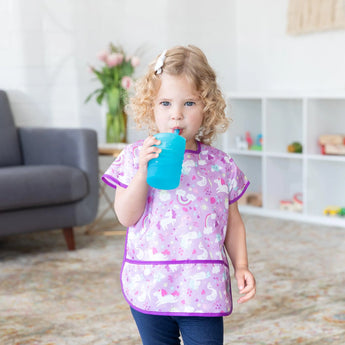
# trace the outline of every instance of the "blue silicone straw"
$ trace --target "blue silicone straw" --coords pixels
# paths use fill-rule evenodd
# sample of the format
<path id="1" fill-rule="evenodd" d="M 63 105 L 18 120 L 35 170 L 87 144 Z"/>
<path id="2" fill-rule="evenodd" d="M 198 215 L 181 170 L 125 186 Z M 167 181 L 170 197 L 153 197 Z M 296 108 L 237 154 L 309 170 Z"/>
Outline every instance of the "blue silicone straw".
<path id="1" fill-rule="evenodd" d="M 178 135 L 179 135 L 180 131 L 179 129 L 174 129 L 174 133 Z"/>

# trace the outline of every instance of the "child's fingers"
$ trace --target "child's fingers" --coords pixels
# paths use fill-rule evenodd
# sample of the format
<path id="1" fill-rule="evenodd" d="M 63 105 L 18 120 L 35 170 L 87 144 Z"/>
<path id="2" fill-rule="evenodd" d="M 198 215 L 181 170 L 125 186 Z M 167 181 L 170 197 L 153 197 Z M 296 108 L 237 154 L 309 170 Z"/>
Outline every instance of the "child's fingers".
<path id="1" fill-rule="evenodd" d="M 256 292 L 254 285 L 247 285 L 246 287 L 239 291 L 239 293 L 243 295 L 248 294 L 252 292 L 254 292 L 255 295 L 255 290 Z"/>
<path id="2" fill-rule="evenodd" d="M 160 144 L 160 140 L 157 140 L 154 136 L 150 136 L 148 137 L 144 140 L 143 147 L 144 148 L 152 147 L 154 145 L 158 145 Z"/>
<path id="3" fill-rule="evenodd" d="M 244 277 L 239 277 L 237 280 L 238 289 L 241 291 L 245 286 L 245 281 Z"/>
<path id="4" fill-rule="evenodd" d="M 152 159 L 158 157 L 161 150 L 156 147 L 149 148 L 142 152 L 142 160 L 145 164 Z"/>
<path id="5" fill-rule="evenodd" d="M 160 147 L 155 146 L 160 144 L 160 141 L 158 140 L 153 136 L 148 136 L 144 141 L 140 154 L 140 160 L 139 165 L 146 166 L 148 162 L 149 161 L 154 158 L 158 157 L 161 151 Z"/>
<path id="6" fill-rule="evenodd" d="M 249 300 L 255 296 L 256 292 L 256 285 L 254 276 L 249 272 L 246 272 L 242 275 L 238 275 L 237 279 L 238 281 L 239 293 L 244 295 L 238 301 L 238 303 L 243 303 Z"/>
<path id="7" fill-rule="evenodd" d="M 249 275 L 251 276 L 246 277 L 245 280 L 245 284 L 243 284 L 243 289 L 239 288 L 241 294 L 243 294 L 247 293 L 252 290 L 255 286 L 255 281 L 253 277 L 253 276 Z"/>
<path id="8" fill-rule="evenodd" d="M 245 295 L 238 299 L 238 303 L 240 304 L 246 302 L 254 297 L 256 292 L 255 289 L 253 289 Z"/>

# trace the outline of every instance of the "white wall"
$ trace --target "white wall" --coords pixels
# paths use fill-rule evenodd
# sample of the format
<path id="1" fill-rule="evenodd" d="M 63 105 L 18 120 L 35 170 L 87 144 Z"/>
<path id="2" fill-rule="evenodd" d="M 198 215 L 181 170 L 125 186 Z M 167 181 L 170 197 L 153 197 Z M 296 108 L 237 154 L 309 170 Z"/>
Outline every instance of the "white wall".
<path id="1" fill-rule="evenodd" d="M 116 44 L 122 44 L 128 53 L 135 53 L 139 47 L 143 63 L 136 73 L 141 74 L 149 62 L 166 47 L 179 44 L 195 44 L 204 50 L 214 68 L 218 72 L 221 85 L 226 89 L 235 88 L 235 53 L 234 0 L 214 0 L 211 7 L 209 0 L 144 0 L 0 0 L 0 88 L 8 91 L 12 107 L 17 125 L 73 127 L 93 127 L 99 132 L 100 141 L 104 141 L 104 130 L 101 125 L 105 118 L 96 102 L 84 103 L 86 96 L 99 85 L 91 81 L 93 77 L 88 71 L 88 64 L 97 63 L 96 56 L 99 51 L 106 48 L 110 41 Z M 137 139 L 132 129 L 129 135 L 129 140 Z"/>
<path id="2" fill-rule="evenodd" d="M 286 34 L 288 0 L 236 0 L 236 34 L 237 40 L 236 49 L 237 57 L 236 74 L 236 91 L 280 91 L 317 92 L 321 91 L 334 92 L 345 92 L 345 30 L 339 31 L 332 31 L 296 36 L 290 36 Z"/>

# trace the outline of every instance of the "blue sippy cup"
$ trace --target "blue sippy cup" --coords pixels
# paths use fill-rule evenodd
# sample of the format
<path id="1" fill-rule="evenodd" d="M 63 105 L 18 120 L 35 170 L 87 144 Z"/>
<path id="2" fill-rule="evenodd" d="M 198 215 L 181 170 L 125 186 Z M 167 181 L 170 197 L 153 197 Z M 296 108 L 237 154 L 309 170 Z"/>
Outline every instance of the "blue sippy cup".
<path id="1" fill-rule="evenodd" d="M 162 150 L 158 157 L 152 159 L 148 162 L 147 183 L 152 187 L 159 189 L 168 190 L 177 188 L 179 186 L 186 143 L 186 139 L 179 135 L 178 136 L 179 130 L 175 130 L 175 133 L 159 133 L 153 136 L 162 142 L 158 147 Z"/>

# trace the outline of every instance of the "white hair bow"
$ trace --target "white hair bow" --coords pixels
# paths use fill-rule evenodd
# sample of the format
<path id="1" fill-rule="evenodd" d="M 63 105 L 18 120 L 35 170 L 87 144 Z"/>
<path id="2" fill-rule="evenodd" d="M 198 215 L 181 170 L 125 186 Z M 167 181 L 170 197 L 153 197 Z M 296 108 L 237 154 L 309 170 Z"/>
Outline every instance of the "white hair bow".
<path id="1" fill-rule="evenodd" d="M 162 67 L 163 67 L 166 56 L 166 54 L 167 50 L 164 50 L 160 56 L 158 58 L 156 62 L 155 67 L 154 69 L 156 74 L 161 74 L 163 70 Z"/>

